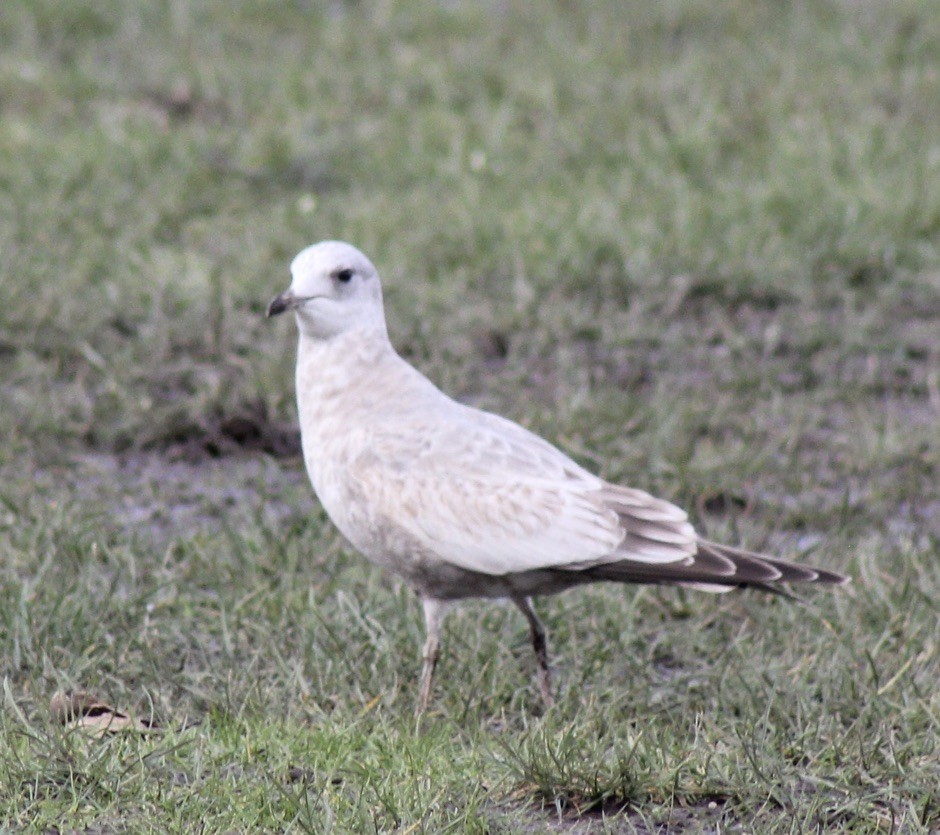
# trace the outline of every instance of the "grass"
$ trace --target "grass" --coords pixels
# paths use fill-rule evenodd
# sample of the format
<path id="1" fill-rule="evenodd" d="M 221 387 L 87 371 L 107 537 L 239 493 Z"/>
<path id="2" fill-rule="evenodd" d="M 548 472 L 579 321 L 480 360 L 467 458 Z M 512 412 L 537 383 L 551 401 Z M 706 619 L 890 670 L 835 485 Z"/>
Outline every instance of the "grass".
<path id="1" fill-rule="evenodd" d="M 35 831 L 200 831 L 929 833 L 939 828 L 940 446 L 940 192 L 940 14 L 923 2 L 541 3 L 331 3 L 9 0 L 0 7 L 0 434 L 0 829 Z M 390 330 L 400 351 L 460 399 L 503 412 L 553 439 L 594 470 L 680 501 L 712 537 L 822 563 L 853 575 L 849 589 L 813 591 L 805 607 L 756 594 L 715 597 L 674 590 L 591 588 L 541 601 L 562 693 L 544 714 L 535 693 L 524 625 L 511 608 L 473 601 L 449 617 L 432 712 L 419 729 L 412 718 L 423 626 L 414 596 L 348 550 L 317 507 L 296 452 L 292 383 L 293 328 L 261 316 L 297 249 L 324 236 L 350 240 L 371 255 L 386 279 Z M 159 720 L 161 733 L 100 738 L 53 723 L 47 705 L 59 688 L 88 689 L 117 707 Z"/>

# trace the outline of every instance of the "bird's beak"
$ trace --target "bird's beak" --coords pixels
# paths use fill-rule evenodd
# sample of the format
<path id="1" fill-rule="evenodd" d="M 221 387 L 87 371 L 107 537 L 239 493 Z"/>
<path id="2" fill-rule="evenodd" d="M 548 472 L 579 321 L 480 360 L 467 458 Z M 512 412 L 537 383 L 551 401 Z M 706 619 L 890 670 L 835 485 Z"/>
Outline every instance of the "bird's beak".
<path id="1" fill-rule="evenodd" d="M 267 317 L 272 317 L 280 314 L 288 310 L 296 308 L 301 300 L 288 289 L 275 297 L 270 303 L 267 309 Z"/>

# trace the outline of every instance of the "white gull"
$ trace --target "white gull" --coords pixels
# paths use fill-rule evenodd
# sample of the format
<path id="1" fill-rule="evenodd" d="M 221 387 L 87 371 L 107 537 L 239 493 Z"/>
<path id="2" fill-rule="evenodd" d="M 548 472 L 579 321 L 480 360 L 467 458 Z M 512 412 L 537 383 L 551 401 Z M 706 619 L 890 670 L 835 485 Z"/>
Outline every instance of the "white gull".
<path id="1" fill-rule="evenodd" d="M 417 711 L 424 711 L 429 701 L 443 617 L 450 602 L 467 597 L 510 598 L 526 616 L 537 661 L 540 689 L 547 705 L 552 701 L 545 631 L 532 606 L 532 597 L 595 581 L 685 585 L 714 592 L 749 586 L 779 592 L 779 582 L 845 583 L 846 576 L 717 544 L 699 538 L 682 509 L 640 490 L 612 484 L 587 471 L 554 446 L 512 421 L 453 401 L 394 351 L 386 330 L 380 281 L 374 265 L 351 244 L 327 240 L 302 250 L 291 263 L 291 286 L 270 303 L 268 316 L 294 310 L 300 334 L 296 372 L 296 386 L 304 460 L 316 494 L 335 525 L 370 561 L 401 576 L 421 597 L 427 630 Z"/>

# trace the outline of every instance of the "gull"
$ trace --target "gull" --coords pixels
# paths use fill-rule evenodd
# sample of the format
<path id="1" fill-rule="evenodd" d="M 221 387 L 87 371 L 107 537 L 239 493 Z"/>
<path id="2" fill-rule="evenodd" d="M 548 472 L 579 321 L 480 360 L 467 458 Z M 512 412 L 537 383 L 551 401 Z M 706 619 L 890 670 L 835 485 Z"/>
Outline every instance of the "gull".
<path id="1" fill-rule="evenodd" d="M 312 487 L 331 520 L 353 546 L 375 564 L 400 576 L 420 597 L 426 626 L 417 714 L 429 705 L 444 615 L 452 602 L 469 597 L 508 598 L 521 610 L 528 623 L 542 699 L 548 707 L 553 701 L 545 628 L 534 610 L 531 598 L 598 581 L 688 586 L 717 593 L 744 586 L 787 594 L 778 584 L 793 582 L 843 584 L 849 579 L 841 574 L 714 543 L 699 537 L 681 508 L 641 490 L 610 483 L 585 469 L 550 443 L 513 421 L 454 401 L 396 353 L 387 334 L 380 278 L 369 258 L 348 243 L 324 240 L 301 251 L 291 263 L 291 286 L 270 302 L 268 317 L 293 310 L 299 330 L 296 389 L 303 456 Z"/>

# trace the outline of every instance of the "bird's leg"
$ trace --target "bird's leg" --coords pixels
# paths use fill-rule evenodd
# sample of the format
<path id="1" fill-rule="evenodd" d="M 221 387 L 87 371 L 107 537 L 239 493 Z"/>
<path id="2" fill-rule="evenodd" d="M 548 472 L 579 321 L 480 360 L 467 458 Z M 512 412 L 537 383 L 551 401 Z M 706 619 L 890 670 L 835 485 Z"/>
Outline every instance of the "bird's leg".
<path id="1" fill-rule="evenodd" d="M 433 675 L 438 658 L 441 626 L 448 607 L 445 601 L 429 598 L 422 598 L 422 603 L 426 626 L 426 639 L 422 652 L 422 671 L 416 715 L 420 716 L 427 709 L 430 699 Z"/>
<path id="2" fill-rule="evenodd" d="M 551 675 L 548 662 L 546 630 L 532 607 L 532 598 L 521 596 L 513 596 L 512 600 L 525 616 L 530 626 L 530 638 L 535 654 L 538 673 L 538 678 L 541 694 L 546 707 L 550 707 L 554 702 L 551 683 Z"/>

